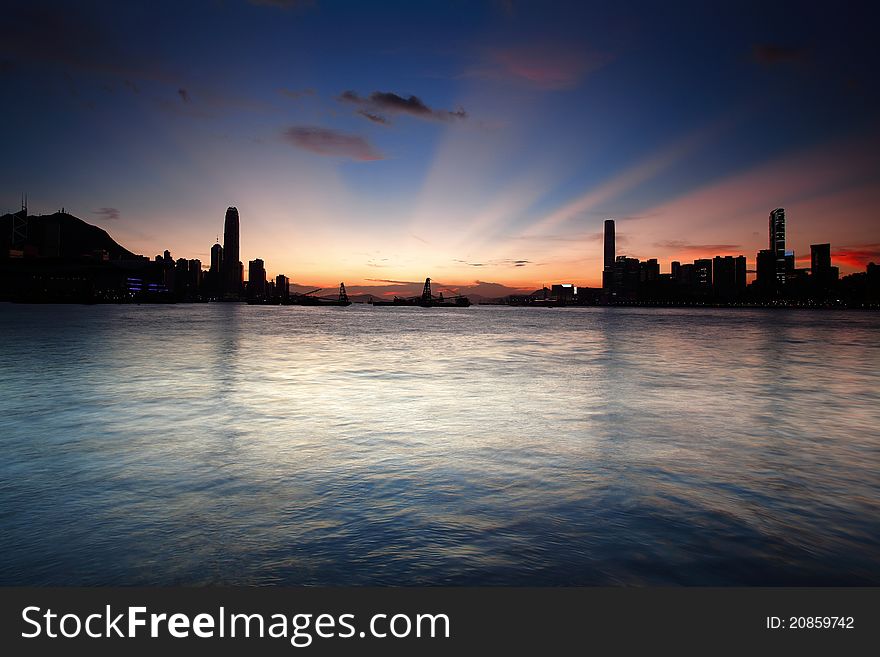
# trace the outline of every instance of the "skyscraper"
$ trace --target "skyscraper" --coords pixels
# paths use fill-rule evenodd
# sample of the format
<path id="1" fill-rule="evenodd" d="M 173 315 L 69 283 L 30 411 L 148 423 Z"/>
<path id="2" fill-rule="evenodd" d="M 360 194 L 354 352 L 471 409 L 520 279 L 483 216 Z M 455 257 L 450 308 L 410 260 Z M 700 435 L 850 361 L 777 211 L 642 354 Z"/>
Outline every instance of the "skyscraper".
<path id="1" fill-rule="evenodd" d="M 275 284 L 275 292 L 280 298 L 282 302 L 289 299 L 289 278 L 282 274 L 276 275 Z"/>
<path id="2" fill-rule="evenodd" d="M 266 271 L 263 259 L 256 259 L 249 262 L 247 291 L 248 290 L 248 298 L 261 298 L 265 297 L 266 291 Z"/>
<path id="3" fill-rule="evenodd" d="M 756 258 L 756 281 L 764 295 L 772 294 L 776 286 L 775 263 L 774 253 L 769 249 L 765 249 L 758 252 Z"/>
<path id="4" fill-rule="evenodd" d="M 215 243 L 211 248 L 211 262 L 210 271 L 217 276 L 221 270 L 222 266 L 223 248 L 219 243 Z"/>
<path id="5" fill-rule="evenodd" d="M 823 244 L 815 244 L 811 245 L 811 272 L 815 277 L 818 273 L 820 276 L 831 268 L 831 261 L 830 242 Z"/>
<path id="6" fill-rule="evenodd" d="M 604 223 L 604 255 L 603 278 L 603 288 L 607 289 L 611 287 L 612 279 L 612 275 L 614 268 L 616 254 L 615 241 L 615 223 L 613 219 L 607 219 Z"/>
<path id="7" fill-rule="evenodd" d="M 720 300 L 731 301 L 746 291 L 746 258 L 741 255 L 736 257 L 730 256 L 715 256 L 713 260 L 713 275 L 712 282 L 714 296 Z"/>
<path id="8" fill-rule="evenodd" d="M 769 220 L 769 250 L 773 252 L 774 258 L 775 283 L 777 288 L 781 288 L 785 285 L 786 279 L 785 224 L 785 214 L 783 208 L 777 208 L 770 213 Z"/>
<path id="9" fill-rule="evenodd" d="M 241 282 L 242 276 L 239 253 L 239 215 L 236 207 L 229 207 L 226 212 L 224 226 L 223 263 L 223 275 L 225 286 L 224 292 L 227 297 L 239 297 L 241 290 Z"/>
<path id="10" fill-rule="evenodd" d="M 833 267 L 831 263 L 831 251 L 829 243 L 811 245 L 811 280 L 814 293 L 823 296 L 829 292 L 838 279 L 839 271 L 837 267 Z"/>
<path id="11" fill-rule="evenodd" d="M 692 288 L 695 293 L 702 295 L 709 295 L 712 290 L 712 259 L 704 258 L 706 259 L 696 259 L 693 264 L 693 273 Z"/>

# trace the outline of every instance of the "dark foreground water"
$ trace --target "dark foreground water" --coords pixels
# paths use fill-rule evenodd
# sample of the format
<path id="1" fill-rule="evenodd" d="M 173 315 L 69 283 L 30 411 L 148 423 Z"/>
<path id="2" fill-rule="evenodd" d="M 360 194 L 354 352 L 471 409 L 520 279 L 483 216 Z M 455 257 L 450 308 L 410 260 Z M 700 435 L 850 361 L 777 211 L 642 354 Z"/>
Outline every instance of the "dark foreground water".
<path id="1" fill-rule="evenodd" d="M 0 584 L 206 584 L 829 585 L 880 584 L 880 315 L 864 313 L 741 310 L 531 309 L 476 307 L 470 309 L 253 307 L 227 304 L 163 306 L 1 306 L 0 326 Z"/>

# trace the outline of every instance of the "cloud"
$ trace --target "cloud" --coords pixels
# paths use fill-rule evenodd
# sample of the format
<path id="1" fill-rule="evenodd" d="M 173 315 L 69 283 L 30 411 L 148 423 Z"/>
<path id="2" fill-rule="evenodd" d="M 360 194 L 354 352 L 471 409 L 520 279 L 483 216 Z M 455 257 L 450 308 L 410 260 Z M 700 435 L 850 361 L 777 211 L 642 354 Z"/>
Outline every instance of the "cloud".
<path id="1" fill-rule="evenodd" d="M 761 65 L 770 66 L 778 64 L 787 64 L 792 63 L 796 64 L 805 62 L 808 58 L 808 50 L 804 48 L 789 47 L 772 44 L 754 44 L 751 50 L 752 60 Z"/>
<path id="2" fill-rule="evenodd" d="M 284 88 L 279 88 L 278 93 L 294 100 L 298 100 L 305 97 L 310 96 L 314 96 L 316 92 L 314 88 L 309 88 L 301 90 L 295 90 Z"/>
<path id="3" fill-rule="evenodd" d="M 405 97 L 392 92 L 373 91 L 368 97 L 363 97 L 348 89 L 337 98 L 341 102 L 357 105 L 363 108 L 357 112 L 372 121 L 382 123 L 391 123 L 380 112 L 395 114 L 406 114 L 428 120 L 449 121 L 467 119 L 467 113 L 462 107 L 454 111 L 438 109 L 433 109 L 416 96 L 412 95 Z"/>
<path id="4" fill-rule="evenodd" d="M 190 97 L 188 91 L 184 88 L 180 88 L 176 91 L 184 103 L 189 103 L 190 101 Z"/>
<path id="5" fill-rule="evenodd" d="M 880 261 L 880 243 L 869 243 L 842 247 L 832 251 L 832 259 L 834 263 L 847 265 L 854 268 L 863 268 L 870 262 L 876 262 Z"/>
<path id="6" fill-rule="evenodd" d="M 320 155 L 345 157 L 359 161 L 373 161 L 383 159 L 383 155 L 374 149 L 372 145 L 361 136 L 321 127 L 313 126 L 293 126 L 286 129 L 283 133 L 283 138 L 294 146 Z"/>
<path id="7" fill-rule="evenodd" d="M 623 197 L 626 193 L 663 173 L 713 140 L 729 123 L 729 119 L 723 119 L 701 127 L 637 163 L 623 170 L 547 215 L 543 216 L 525 231 L 524 235 L 539 235 L 575 218 L 587 215 L 595 215 L 596 209 L 611 201 Z"/>
<path id="8" fill-rule="evenodd" d="M 260 6 L 273 7 L 278 9 L 287 10 L 303 8 L 313 8 L 316 4 L 315 0 L 248 0 L 249 3 L 256 6 Z"/>
<path id="9" fill-rule="evenodd" d="M 120 45 L 120 40 L 116 34 L 100 29 L 100 21 L 92 19 L 81 6 L 64 6 L 40 7 L 35 4 L 20 3 L 4 12 L 4 19 L 0 24 L 0 54 L 20 63 L 42 63 L 93 74 L 112 75 L 133 79 L 145 79 L 167 82 L 171 76 L 157 65 L 155 58 L 135 58 Z"/>
<path id="10" fill-rule="evenodd" d="M 478 78 L 511 82 L 522 84 L 542 90 L 560 90 L 574 88 L 588 75 L 608 64 L 613 58 L 608 54 L 589 51 L 580 47 L 553 43 L 536 43 L 534 44 L 491 49 L 487 52 L 484 63 L 466 71 L 464 77 Z"/>
<path id="11" fill-rule="evenodd" d="M 384 117 L 380 115 L 372 113 L 364 109 L 360 109 L 357 113 L 363 116 L 369 120 L 376 123 L 384 125 L 388 125 L 389 121 Z"/>
<path id="12" fill-rule="evenodd" d="M 118 220 L 121 215 L 119 210 L 115 208 L 109 207 L 105 207 L 92 211 L 99 219 L 104 220 Z"/>
<path id="13" fill-rule="evenodd" d="M 484 267 L 488 266 L 499 267 L 523 267 L 529 264 L 535 264 L 528 260 L 516 260 L 510 259 L 492 260 L 485 262 L 469 262 L 465 260 L 458 259 L 454 259 L 454 262 L 473 267 Z"/>
<path id="14" fill-rule="evenodd" d="M 655 247 L 674 250 L 679 252 L 688 253 L 701 253 L 713 255 L 719 253 L 725 253 L 741 249 L 741 245 L 737 244 L 693 244 L 684 240 L 668 240 L 653 243 Z"/>

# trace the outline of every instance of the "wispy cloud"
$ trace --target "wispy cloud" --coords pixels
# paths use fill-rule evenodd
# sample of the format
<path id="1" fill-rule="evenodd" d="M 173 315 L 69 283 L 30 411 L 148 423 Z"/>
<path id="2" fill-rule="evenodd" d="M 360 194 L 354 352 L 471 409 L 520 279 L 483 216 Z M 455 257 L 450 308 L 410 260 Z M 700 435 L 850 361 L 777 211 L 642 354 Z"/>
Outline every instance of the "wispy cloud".
<path id="1" fill-rule="evenodd" d="M 319 155 L 344 157 L 359 161 L 373 161 L 383 159 L 383 155 L 376 150 L 366 139 L 361 136 L 332 129 L 314 126 L 292 126 L 283 131 L 283 138 L 288 142 L 297 147 Z"/>
<path id="2" fill-rule="evenodd" d="M 880 243 L 867 243 L 841 247 L 832 251 L 832 258 L 839 263 L 843 264 L 856 268 L 863 268 L 870 262 L 880 263 Z"/>
<path id="3" fill-rule="evenodd" d="M 696 253 L 708 255 L 724 254 L 741 249 L 741 245 L 737 244 L 723 244 L 719 243 L 701 244 L 696 244 L 683 240 L 668 240 L 655 242 L 654 246 L 659 248 L 672 250 L 683 253 Z"/>
<path id="4" fill-rule="evenodd" d="M 115 208 L 109 207 L 103 207 L 93 211 L 93 214 L 97 216 L 100 220 L 117 220 L 120 218 L 121 214 L 119 210 Z"/>
<path id="5" fill-rule="evenodd" d="M 304 9 L 311 8 L 316 6 L 316 0 L 248 0 L 249 3 L 256 6 L 261 6 L 272 7 L 283 10 L 300 9 Z"/>
<path id="6" fill-rule="evenodd" d="M 608 64 L 613 59 L 610 54 L 590 51 L 577 45 L 541 42 L 525 45 L 496 48 L 487 51 L 484 62 L 467 70 L 464 77 L 514 82 L 542 90 L 562 90 L 578 86 L 586 76 Z"/>
<path id="7" fill-rule="evenodd" d="M 528 260 L 502 259 L 491 260 L 484 262 L 472 262 L 460 259 L 453 259 L 454 262 L 472 267 L 485 267 L 489 266 L 494 267 L 524 267 L 530 264 L 535 264 Z"/>
<path id="8" fill-rule="evenodd" d="M 629 191 L 654 178 L 705 146 L 718 136 L 732 122 L 728 116 L 720 120 L 700 128 L 621 172 L 542 218 L 530 227 L 525 234 L 536 235 L 549 230 L 576 217 L 587 215 L 594 215 L 596 208 L 609 201 L 613 201 Z"/>
<path id="9" fill-rule="evenodd" d="M 375 123 L 384 125 L 388 125 L 389 121 L 384 117 L 380 115 L 372 113 L 365 109 L 360 109 L 357 113 L 362 116 Z"/>
<path id="10" fill-rule="evenodd" d="M 42 7 L 35 3 L 15 5 L 4 12 L 4 19 L 0 24 L 0 53 L 18 61 L 24 53 L 28 61 L 60 66 L 66 69 L 101 75 L 114 75 L 129 79 L 144 79 L 167 82 L 173 77 L 153 59 L 139 58 L 134 56 L 121 46 L 118 36 L 110 31 L 101 29 L 99 21 L 90 19 L 86 12 L 78 6 L 67 7 L 63 6 Z"/>
<path id="11" fill-rule="evenodd" d="M 296 100 L 315 95 L 315 89 L 311 88 L 301 89 L 303 90 L 297 90 L 285 88 L 279 88 L 278 93 L 291 99 Z"/>
<path id="12" fill-rule="evenodd" d="M 395 114 L 407 114 L 418 118 L 430 120 L 445 121 L 459 120 L 467 118 L 467 112 L 461 108 L 453 111 L 440 109 L 434 109 L 429 106 L 417 96 L 411 95 L 405 97 L 392 92 L 385 92 L 375 91 L 365 98 L 353 91 L 349 90 L 342 93 L 337 99 L 341 102 L 356 105 L 362 108 L 358 113 L 372 121 L 386 124 L 390 122 L 382 113 Z"/>
<path id="13" fill-rule="evenodd" d="M 756 44 L 752 46 L 751 52 L 752 60 L 757 63 L 762 65 L 769 66 L 780 64 L 802 63 L 808 60 L 809 51 L 805 48 L 781 46 L 776 44 Z"/>

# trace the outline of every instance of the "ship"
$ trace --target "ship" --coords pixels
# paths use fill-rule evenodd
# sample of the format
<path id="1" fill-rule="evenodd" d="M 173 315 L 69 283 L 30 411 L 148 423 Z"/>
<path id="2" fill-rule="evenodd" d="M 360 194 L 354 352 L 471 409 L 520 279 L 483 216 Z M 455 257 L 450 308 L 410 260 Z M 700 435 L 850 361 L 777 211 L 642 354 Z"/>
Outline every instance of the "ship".
<path id="1" fill-rule="evenodd" d="M 422 294 L 418 296 L 408 297 L 399 297 L 395 296 L 392 300 L 372 300 L 370 303 L 375 306 L 415 306 L 428 308 L 441 307 L 469 307 L 471 303 L 468 297 L 455 293 L 445 297 L 442 290 L 437 297 L 432 294 L 431 278 L 426 278 Z"/>
<path id="2" fill-rule="evenodd" d="M 351 302 L 348 297 L 344 283 L 341 281 L 338 294 L 335 298 L 321 297 L 315 296 L 315 293 L 320 291 L 323 288 L 318 288 L 305 293 L 292 293 L 289 298 L 282 301 L 282 305 L 321 306 L 350 306 Z"/>
<path id="3" fill-rule="evenodd" d="M 340 283 L 338 295 L 334 297 L 324 297 L 314 296 L 323 288 L 319 288 L 303 293 L 293 293 L 286 297 L 277 296 L 266 298 L 258 298 L 248 299 L 247 303 L 250 305 L 288 305 L 311 306 L 350 306 L 351 302 L 348 297 L 344 283 Z"/>

